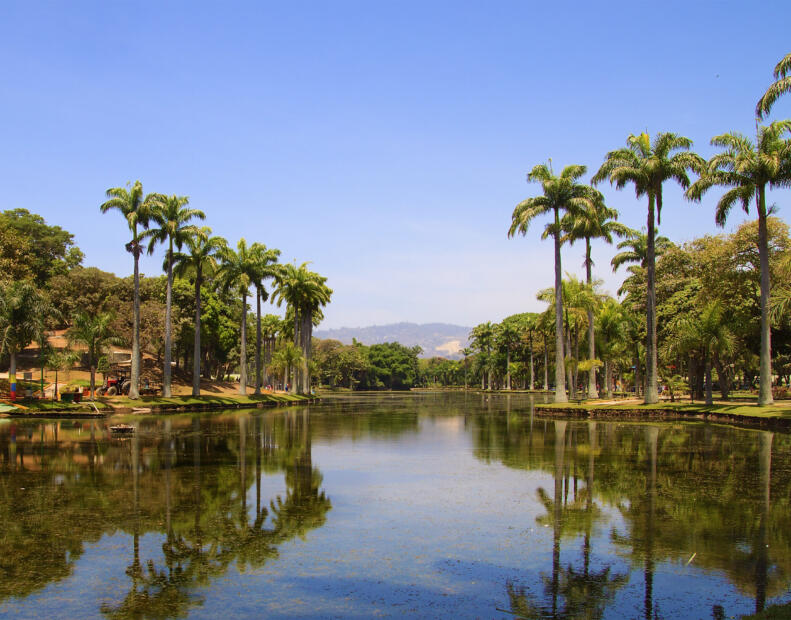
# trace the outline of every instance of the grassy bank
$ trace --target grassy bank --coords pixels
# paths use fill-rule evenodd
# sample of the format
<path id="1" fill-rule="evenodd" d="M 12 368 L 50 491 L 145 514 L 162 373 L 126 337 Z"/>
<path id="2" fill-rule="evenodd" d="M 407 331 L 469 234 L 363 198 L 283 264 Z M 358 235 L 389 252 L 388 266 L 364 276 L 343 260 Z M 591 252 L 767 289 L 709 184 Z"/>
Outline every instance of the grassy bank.
<path id="1" fill-rule="evenodd" d="M 153 411 L 161 411 L 191 409 L 220 409 L 268 407 L 297 404 L 310 401 L 312 397 L 293 394 L 272 394 L 237 396 L 224 395 L 176 396 L 167 398 L 154 396 L 147 396 L 134 400 L 124 397 L 98 397 L 95 402 L 96 408 L 88 401 L 74 403 L 46 400 L 31 400 L 17 403 L 17 409 L 6 413 L 13 416 L 44 416 L 49 414 L 65 416 L 74 415 L 97 415 L 97 408 L 100 415 L 116 412 L 127 412 L 137 409 L 149 409 Z"/>
<path id="2" fill-rule="evenodd" d="M 553 414 L 567 414 L 588 417 L 639 417 L 644 418 L 672 416 L 679 417 L 700 417 L 718 420 L 740 421 L 747 423 L 770 424 L 791 428 L 791 403 L 785 401 L 779 404 L 760 407 L 754 404 L 742 403 L 718 403 L 711 405 L 696 403 L 665 402 L 649 405 L 634 403 L 613 403 L 599 404 L 594 401 L 584 401 L 579 403 L 552 403 L 536 405 L 535 410 L 540 413 Z"/>

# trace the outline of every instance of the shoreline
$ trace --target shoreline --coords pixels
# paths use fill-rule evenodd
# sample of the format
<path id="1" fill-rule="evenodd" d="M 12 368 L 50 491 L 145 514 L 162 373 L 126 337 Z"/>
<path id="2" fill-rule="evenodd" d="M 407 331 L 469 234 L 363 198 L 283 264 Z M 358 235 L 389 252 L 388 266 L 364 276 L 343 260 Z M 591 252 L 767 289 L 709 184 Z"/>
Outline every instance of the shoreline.
<path id="1" fill-rule="evenodd" d="M 164 398 L 160 397 L 142 397 L 138 400 L 101 398 L 94 401 L 81 401 L 85 406 L 56 409 L 33 409 L 29 407 L 30 403 L 19 403 L 20 409 L 3 412 L 0 417 L 17 419 L 32 418 L 103 418 L 118 414 L 148 414 L 238 409 L 273 408 L 312 404 L 320 401 L 320 398 L 293 394 L 268 394 L 259 396 L 202 396 L 198 397 L 188 396 Z"/>

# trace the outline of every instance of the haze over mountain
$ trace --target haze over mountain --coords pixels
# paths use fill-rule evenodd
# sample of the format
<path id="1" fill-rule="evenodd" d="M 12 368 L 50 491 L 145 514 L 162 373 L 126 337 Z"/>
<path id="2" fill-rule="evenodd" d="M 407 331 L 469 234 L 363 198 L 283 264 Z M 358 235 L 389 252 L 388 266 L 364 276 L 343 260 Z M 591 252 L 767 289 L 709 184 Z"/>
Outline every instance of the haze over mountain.
<path id="1" fill-rule="evenodd" d="M 338 340 L 345 344 L 351 344 L 354 339 L 366 345 L 379 344 L 386 342 L 398 342 L 403 345 L 410 347 L 417 345 L 422 348 L 423 352 L 419 357 L 443 357 L 449 359 L 459 359 L 463 357 L 461 350 L 468 345 L 468 338 L 471 328 L 452 324 L 436 323 L 421 324 L 403 322 L 392 324 L 353 328 L 346 327 L 326 330 L 318 330 L 313 333 L 315 337 L 323 339 L 333 339 Z"/>

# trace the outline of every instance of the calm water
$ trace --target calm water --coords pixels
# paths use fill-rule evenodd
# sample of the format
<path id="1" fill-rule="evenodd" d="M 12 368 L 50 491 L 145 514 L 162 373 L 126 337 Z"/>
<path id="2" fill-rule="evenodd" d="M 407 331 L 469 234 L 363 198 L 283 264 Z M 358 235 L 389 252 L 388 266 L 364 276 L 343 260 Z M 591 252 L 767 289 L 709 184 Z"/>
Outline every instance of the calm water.
<path id="1" fill-rule="evenodd" d="M 106 421 L 2 421 L 0 430 L 0 615 L 8 617 L 349 617 L 392 616 L 514 618 L 729 618 L 791 600 L 791 440 L 788 435 L 698 423 L 650 424 L 545 420 L 532 416 L 529 396 L 423 395 L 347 397 L 300 409 L 126 419 L 139 428 L 132 438 L 110 437 Z"/>

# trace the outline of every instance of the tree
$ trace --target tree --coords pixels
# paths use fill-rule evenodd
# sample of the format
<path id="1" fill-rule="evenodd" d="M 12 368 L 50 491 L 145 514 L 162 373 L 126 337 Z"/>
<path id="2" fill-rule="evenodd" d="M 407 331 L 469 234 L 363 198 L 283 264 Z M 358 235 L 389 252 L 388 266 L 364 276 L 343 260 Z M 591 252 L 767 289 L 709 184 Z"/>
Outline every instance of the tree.
<path id="1" fill-rule="evenodd" d="M 249 292 L 249 288 L 255 281 L 256 259 L 252 248 L 247 246 L 246 240 L 243 238 L 238 241 L 236 251 L 226 245 L 219 251 L 220 265 L 217 272 L 217 277 L 224 290 L 233 290 L 242 296 L 242 309 L 240 337 L 240 370 L 239 393 L 245 396 L 247 385 L 247 296 Z"/>
<path id="2" fill-rule="evenodd" d="M 687 197 L 698 202 L 708 190 L 716 186 L 728 188 L 717 203 L 715 218 L 717 225 L 724 227 L 731 208 L 736 204 L 741 204 L 745 212 L 749 212 L 749 204 L 755 198 L 759 231 L 761 329 L 759 406 L 771 404 L 773 400 L 771 385 L 771 329 L 769 317 L 770 289 L 769 250 L 768 246 L 766 188 L 787 186 L 791 181 L 791 144 L 782 137 L 791 131 L 791 121 L 777 121 L 758 129 L 757 144 L 735 131 L 712 137 L 711 144 L 724 150 L 710 159 L 701 178 L 688 189 Z"/>
<path id="3" fill-rule="evenodd" d="M 76 343 L 84 345 L 87 349 L 88 364 L 90 371 L 90 397 L 93 401 L 95 397 L 95 376 L 99 359 L 103 351 L 111 345 L 121 345 L 123 340 L 115 335 L 112 325 L 115 316 L 111 312 L 93 314 L 83 311 L 79 311 L 75 314 L 73 324 L 67 332 L 68 340 L 72 345 Z"/>
<path id="4" fill-rule="evenodd" d="M 687 316 L 682 319 L 680 337 L 683 342 L 682 346 L 688 349 L 697 348 L 702 351 L 704 359 L 706 388 L 705 398 L 707 405 L 713 405 L 712 384 L 712 360 L 714 356 L 730 350 L 733 345 L 733 335 L 728 328 L 724 320 L 725 308 L 717 301 L 707 303 L 698 316 Z"/>
<path id="5" fill-rule="evenodd" d="M 326 286 L 327 278 L 307 269 L 307 263 L 303 263 L 298 267 L 293 262 L 283 266 L 276 280 L 277 284 L 275 295 L 278 307 L 285 300 L 293 314 L 294 342 L 302 351 L 302 367 L 295 375 L 295 387 L 297 393 L 310 393 L 310 377 L 309 366 L 311 358 L 311 342 L 314 320 L 320 321 L 323 317 L 320 308 L 329 303 L 333 290 Z"/>
<path id="6" fill-rule="evenodd" d="M 586 249 L 584 265 L 586 269 L 586 281 L 589 287 L 593 286 L 592 274 L 591 239 L 601 239 L 607 243 L 612 244 L 614 235 L 621 238 L 626 236 L 633 231 L 617 221 L 618 213 L 615 209 L 608 208 L 604 203 L 604 198 L 600 192 L 595 192 L 590 203 L 584 206 L 575 217 L 569 214 L 564 224 L 568 241 L 573 244 L 577 240 L 584 239 Z M 588 331 L 588 359 L 592 361 L 596 359 L 595 348 L 595 331 L 593 315 L 593 309 L 589 307 L 587 311 Z M 594 365 L 589 371 L 588 390 L 588 398 L 597 398 L 596 379 L 596 369 Z"/>
<path id="7" fill-rule="evenodd" d="M 150 218 L 159 228 L 149 228 L 140 238 L 149 238 L 148 253 L 152 254 L 156 245 L 162 243 L 168 245 L 164 266 L 167 276 L 165 323 L 164 364 L 162 396 L 171 397 L 171 373 L 172 321 L 171 316 L 173 277 L 174 246 L 180 250 L 189 238 L 195 237 L 199 233 L 199 229 L 188 222 L 194 218 L 205 220 L 205 214 L 200 210 L 187 208 L 188 198 L 183 196 L 155 194 L 152 197 Z"/>
<path id="8" fill-rule="evenodd" d="M 267 249 L 265 245 L 256 242 L 252 244 L 251 249 L 254 265 L 253 272 L 253 283 L 256 288 L 256 340 L 255 363 L 256 376 L 255 381 L 255 394 L 260 396 L 261 390 L 262 350 L 262 329 L 261 302 L 266 300 L 269 296 L 264 287 L 265 280 L 277 277 L 281 270 L 276 263 L 281 251 L 275 249 Z"/>
<path id="9" fill-rule="evenodd" d="M 488 382 L 488 390 L 493 389 L 492 380 L 492 372 L 493 366 L 492 351 L 495 337 L 494 326 L 491 322 L 488 322 L 477 325 L 470 333 L 470 344 L 472 348 L 479 351 L 475 361 L 481 373 L 481 390 L 485 389 Z"/>
<path id="10" fill-rule="evenodd" d="M 0 354 L 7 353 L 10 359 L 9 370 L 9 380 L 12 398 L 15 398 L 17 354 L 24 350 L 34 339 L 40 344 L 40 349 L 44 349 L 46 341 L 45 333 L 46 321 L 52 310 L 48 300 L 39 292 L 31 282 L 18 281 L 0 285 Z"/>
<path id="11" fill-rule="evenodd" d="M 604 301 L 596 315 L 597 327 L 597 334 L 599 338 L 599 350 L 605 365 L 605 389 L 607 398 L 612 398 L 612 372 L 613 362 L 617 354 L 618 347 L 624 338 L 624 318 L 623 311 L 619 303 L 614 298 L 609 298 Z"/>
<path id="12" fill-rule="evenodd" d="M 102 213 L 117 209 L 125 219 L 132 235 L 131 241 L 126 244 L 126 250 L 133 255 L 134 267 L 133 336 L 132 334 L 131 382 L 129 394 L 129 399 L 139 399 L 140 356 L 140 302 L 139 279 L 139 258 L 142 252 L 141 236 L 138 231 L 138 227 L 147 228 L 153 199 L 152 195 L 144 196 L 142 183 L 138 180 L 126 187 L 109 188 L 106 193 L 108 200 L 99 207 Z"/>
<path id="13" fill-rule="evenodd" d="M 562 240 L 561 214 L 575 214 L 584 207 L 590 205 L 593 189 L 576 181 L 586 173 L 587 167 L 579 165 L 571 165 L 564 168 L 559 176 L 552 174 L 551 161 L 549 166 L 542 164 L 536 165 L 527 176 L 529 182 L 538 182 L 542 184 L 543 195 L 526 199 L 517 205 L 512 215 L 512 222 L 508 234 L 509 238 L 518 232 L 525 236 L 531 222 L 540 215 L 553 214 L 553 220 L 546 225 L 542 238 L 552 236 L 554 240 L 555 284 L 555 325 L 556 329 L 555 374 L 555 402 L 567 402 L 568 398 L 565 387 L 564 366 L 563 329 L 561 246 Z"/>
<path id="14" fill-rule="evenodd" d="M 656 213 L 656 223 L 661 224 L 661 211 L 663 204 L 663 184 L 669 180 L 676 180 L 685 190 L 690 184 L 688 170 L 698 171 L 703 168 L 703 160 L 696 154 L 689 152 L 693 141 L 675 134 L 661 132 L 656 135 L 653 142 L 648 134 L 629 135 L 626 147 L 608 153 L 603 164 L 591 180 L 596 184 L 606 179 L 620 189 L 631 183 L 638 199 L 644 196 L 648 199 L 646 258 L 646 380 L 645 404 L 658 402 L 657 377 L 657 357 L 655 279 L 655 209 Z"/>
<path id="15" fill-rule="evenodd" d="M 212 231 L 207 227 L 202 227 L 193 235 L 188 237 L 185 241 L 187 252 L 174 254 L 174 269 L 176 274 L 180 276 L 190 275 L 194 279 L 195 295 L 194 349 L 193 358 L 193 396 L 200 396 L 201 356 L 201 286 L 207 273 L 213 272 L 217 265 L 216 254 L 226 247 L 226 242 L 223 238 L 211 235 Z"/>
<path id="16" fill-rule="evenodd" d="M 774 70 L 774 74 L 775 82 L 769 86 L 767 90 L 757 103 L 755 113 L 757 119 L 762 120 L 770 113 L 772 107 L 778 98 L 783 95 L 791 92 L 791 53 L 785 56 L 779 61 Z"/>

